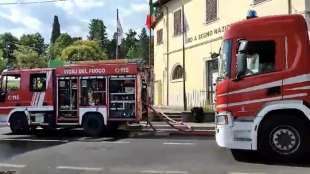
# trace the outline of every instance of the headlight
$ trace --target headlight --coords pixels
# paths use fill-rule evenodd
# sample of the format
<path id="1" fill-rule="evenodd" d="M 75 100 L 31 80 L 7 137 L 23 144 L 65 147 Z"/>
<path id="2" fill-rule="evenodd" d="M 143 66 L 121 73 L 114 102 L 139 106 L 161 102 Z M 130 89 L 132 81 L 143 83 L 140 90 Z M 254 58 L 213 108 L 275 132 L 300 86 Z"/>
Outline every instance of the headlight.
<path id="1" fill-rule="evenodd" d="M 228 116 L 226 115 L 220 115 L 216 116 L 216 124 L 219 125 L 227 125 L 228 123 Z"/>

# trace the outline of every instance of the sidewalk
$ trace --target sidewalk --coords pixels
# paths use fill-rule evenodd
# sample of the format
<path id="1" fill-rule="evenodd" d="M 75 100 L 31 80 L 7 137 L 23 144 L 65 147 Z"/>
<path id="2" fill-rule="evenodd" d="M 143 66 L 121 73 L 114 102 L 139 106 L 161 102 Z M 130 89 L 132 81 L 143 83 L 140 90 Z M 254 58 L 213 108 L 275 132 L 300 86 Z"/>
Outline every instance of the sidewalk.
<path id="1" fill-rule="evenodd" d="M 168 135 L 166 136 L 173 135 L 179 135 L 198 136 L 214 136 L 215 134 L 215 124 L 213 123 L 197 123 L 189 122 L 183 123 L 186 125 L 190 127 L 191 127 L 192 131 L 180 131 L 172 127 L 165 122 L 151 122 L 151 123 L 156 130 L 156 135 Z M 132 125 L 129 128 L 129 130 L 134 131 L 139 131 L 142 133 L 147 133 L 154 132 L 154 131 L 149 124 L 148 126 L 146 122 L 140 122 L 140 124 Z M 188 128 L 185 126 L 181 126 L 180 124 L 179 128 Z"/>

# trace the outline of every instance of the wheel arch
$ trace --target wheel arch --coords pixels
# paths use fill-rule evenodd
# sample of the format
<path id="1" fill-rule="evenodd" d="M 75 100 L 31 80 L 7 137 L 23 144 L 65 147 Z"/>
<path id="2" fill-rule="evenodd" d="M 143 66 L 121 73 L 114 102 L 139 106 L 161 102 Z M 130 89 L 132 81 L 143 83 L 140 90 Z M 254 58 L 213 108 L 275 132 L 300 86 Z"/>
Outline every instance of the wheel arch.
<path id="1" fill-rule="evenodd" d="M 25 115 L 27 119 L 28 123 L 29 124 L 30 124 L 30 120 L 28 111 L 27 111 L 23 108 L 16 108 L 14 109 L 8 114 L 7 123 L 10 123 L 10 121 L 13 115 L 19 113 L 21 113 Z"/>
<path id="2" fill-rule="evenodd" d="M 265 104 L 265 106 L 258 112 L 257 116 L 254 121 L 254 124 L 252 134 L 252 149 L 254 150 L 258 150 L 259 133 L 261 130 L 262 125 L 267 121 L 271 119 L 276 115 L 279 113 L 283 113 L 288 114 L 286 113 L 291 113 L 291 116 L 296 116 L 305 121 L 310 127 L 310 109 L 305 105 L 303 101 L 299 100 L 293 100 L 289 101 L 284 101 L 272 102 Z"/>
<path id="3" fill-rule="evenodd" d="M 99 112 L 93 111 L 87 111 L 89 112 L 85 112 L 82 116 L 80 120 L 80 125 L 83 125 L 85 119 L 87 115 L 95 114 L 101 116 L 104 121 L 104 124 L 107 125 L 107 118 L 105 118 L 103 114 Z"/>

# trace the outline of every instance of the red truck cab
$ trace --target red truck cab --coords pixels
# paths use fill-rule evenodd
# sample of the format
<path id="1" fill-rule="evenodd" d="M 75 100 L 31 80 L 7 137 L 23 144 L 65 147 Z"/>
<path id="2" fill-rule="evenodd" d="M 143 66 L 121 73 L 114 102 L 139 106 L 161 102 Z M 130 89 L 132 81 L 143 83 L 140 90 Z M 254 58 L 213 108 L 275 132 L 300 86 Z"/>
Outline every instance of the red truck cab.
<path id="1" fill-rule="evenodd" d="M 225 33 L 222 47 L 220 52 L 219 65 L 220 78 L 217 85 L 216 96 L 216 141 L 219 146 L 231 149 L 257 150 L 264 154 L 268 154 L 281 159 L 291 159 L 300 156 L 306 149 L 307 144 L 310 114 L 310 68 L 310 51 L 307 25 L 303 16 L 299 15 L 285 15 L 279 16 L 260 17 L 246 20 L 232 24 Z"/>

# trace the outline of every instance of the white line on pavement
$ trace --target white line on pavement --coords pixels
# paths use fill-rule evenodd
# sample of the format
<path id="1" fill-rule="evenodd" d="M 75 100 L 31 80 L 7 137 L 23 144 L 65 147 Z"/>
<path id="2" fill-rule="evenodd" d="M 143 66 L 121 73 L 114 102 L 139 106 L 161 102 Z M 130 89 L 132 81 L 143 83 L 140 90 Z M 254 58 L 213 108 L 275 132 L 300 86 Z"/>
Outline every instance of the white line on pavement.
<path id="1" fill-rule="evenodd" d="M 143 170 L 141 171 L 140 172 L 140 173 L 151 174 L 159 174 L 157 173 L 164 174 L 188 174 L 188 171 L 167 171 L 153 170 Z"/>
<path id="2" fill-rule="evenodd" d="M 128 141 L 106 141 L 103 143 L 117 144 L 128 144 L 132 142 Z"/>
<path id="3" fill-rule="evenodd" d="M 190 143 L 182 142 L 184 143 L 180 142 L 165 142 L 162 144 L 167 145 L 195 145 L 195 143 Z"/>
<path id="4" fill-rule="evenodd" d="M 259 173 L 245 172 L 229 172 L 229 174 L 267 174 L 265 173 Z"/>
<path id="5" fill-rule="evenodd" d="M 12 164 L 4 163 L 0 163 L 0 167 L 4 167 L 13 168 L 23 168 L 27 166 L 25 165 L 18 164 L 20 165 L 16 164 Z"/>
<path id="6" fill-rule="evenodd" d="M 104 169 L 100 168 L 86 167 L 69 166 L 58 166 L 57 169 L 70 170 L 76 170 L 91 171 L 101 171 Z"/>
<path id="7" fill-rule="evenodd" d="M 41 139 L 17 139 L 3 138 L 5 139 L 0 139 L 0 141 L 24 141 L 39 142 L 68 142 L 68 140 L 55 140 Z"/>

